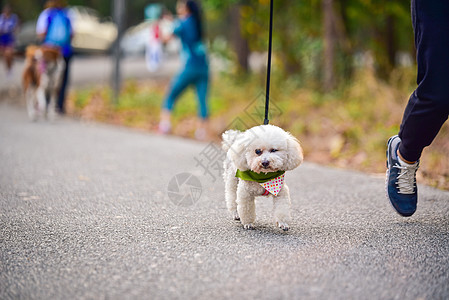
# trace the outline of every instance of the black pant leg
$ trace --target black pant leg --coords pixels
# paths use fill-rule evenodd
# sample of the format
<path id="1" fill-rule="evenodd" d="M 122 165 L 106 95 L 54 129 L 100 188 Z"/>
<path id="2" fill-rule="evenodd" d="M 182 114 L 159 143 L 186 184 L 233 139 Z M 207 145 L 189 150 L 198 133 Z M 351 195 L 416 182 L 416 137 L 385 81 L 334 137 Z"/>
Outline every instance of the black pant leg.
<path id="1" fill-rule="evenodd" d="M 419 159 L 424 148 L 432 143 L 437 134 L 448 117 L 449 111 L 449 1 L 443 0 L 412 0 L 412 18 L 415 35 L 415 42 L 417 53 L 418 74 L 417 79 L 418 87 L 412 94 L 405 110 L 399 134 L 402 141 L 399 150 L 401 154 L 406 160 L 415 161 Z"/>
<path id="2" fill-rule="evenodd" d="M 64 57 L 65 65 L 62 76 L 61 84 L 57 102 L 57 108 L 60 113 L 65 113 L 65 101 L 66 93 L 69 77 L 70 64 L 71 56 L 67 57 Z"/>

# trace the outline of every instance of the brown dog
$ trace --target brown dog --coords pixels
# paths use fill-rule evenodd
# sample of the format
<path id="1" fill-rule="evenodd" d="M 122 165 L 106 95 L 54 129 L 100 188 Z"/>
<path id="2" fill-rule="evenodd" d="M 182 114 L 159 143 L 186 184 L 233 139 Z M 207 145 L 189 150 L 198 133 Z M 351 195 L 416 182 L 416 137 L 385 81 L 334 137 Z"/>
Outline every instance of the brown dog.
<path id="1" fill-rule="evenodd" d="M 57 96 L 61 82 L 62 73 L 64 61 L 62 59 L 59 49 L 46 46 L 36 46 L 32 45 L 27 47 L 26 52 L 26 59 L 25 66 L 22 78 L 23 88 L 26 97 L 28 114 L 31 120 L 36 121 L 39 116 L 47 117 L 53 120 L 55 115 L 55 108 Z"/>

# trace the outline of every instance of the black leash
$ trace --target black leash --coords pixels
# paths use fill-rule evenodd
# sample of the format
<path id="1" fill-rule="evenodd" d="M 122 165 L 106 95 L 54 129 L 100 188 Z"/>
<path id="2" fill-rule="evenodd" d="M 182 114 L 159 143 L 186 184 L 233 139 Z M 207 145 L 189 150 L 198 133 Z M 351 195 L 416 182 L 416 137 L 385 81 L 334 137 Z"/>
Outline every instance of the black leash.
<path id="1" fill-rule="evenodd" d="M 266 91 L 265 112 L 264 126 L 265 124 L 266 126 L 269 122 L 268 118 L 269 106 L 269 95 L 270 83 L 271 63 L 272 42 L 272 33 L 273 13 L 273 0 L 271 0 L 270 3 L 270 13 L 269 34 L 269 38 L 268 55 L 267 72 Z"/>

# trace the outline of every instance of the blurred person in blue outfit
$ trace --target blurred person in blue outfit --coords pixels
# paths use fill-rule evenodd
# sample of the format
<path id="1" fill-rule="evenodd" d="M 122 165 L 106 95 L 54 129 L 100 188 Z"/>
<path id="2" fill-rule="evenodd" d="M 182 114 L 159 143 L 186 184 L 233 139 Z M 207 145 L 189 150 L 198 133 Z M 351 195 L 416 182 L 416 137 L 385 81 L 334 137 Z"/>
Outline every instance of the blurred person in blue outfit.
<path id="1" fill-rule="evenodd" d="M 46 8 L 39 16 L 36 27 L 36 31 L 44 46 L 54 47 L 60 49 L 62 55 L 65 62 L 65 65 L 56 107 L 58 112 L 62 114 L 66 113 L 64 105 L 69 77 L 70 63 L 73 52 L 71 44 L 71 41 L 73 37 L 73 33 L 72 24 L 67 10 L 65 1 L 61 0 L 51 0 L 46 2 Z"/>
<path id="2" fill-rule="evenodd" d="M 199 106 L 199 110 L 198 114 L 200 122 L 195 134 L 196 139 L 206 139 L 207 135 L 207 123 L 209 115 L 207 99 L 209 80 L 209 68 L 207 55 L 205 46 L 202 41 L 204 37 L 203 34 L 202 17 L 199 5 L 194 1 L 189 0 L 187 1 L 178 1 L 177 6 L 177 12 L 179 19 L 175 25 L 173 34 L 180 38 L 182 46 L 181 58 L 184 66 L 172 81 L 164 102 L 159 125 L 159 133 L 166 134 L 171 131 L 171 114 L 177 99 L 188 86 L 195 85 Z"/>
<path id="3" fill-rule="evenodd" d="M 449 1 L 433 0 L 411 0 L 412 19 L 417 57 L 418 72 L 417 77 L 417 87 L 410 97 L 404 112 L 402 121 L 398 135 L 391 137 L 388 142 L 387 149 L 387 173 L 386 188 L 388 197 L 393 207 L 401 216 L 408 217 L 416 213 L 418 194 L 416 182 L 416 173 L 418 169 L 422 152 L 424 148 L 430 145 L 448 118 L 449 112 L 449 57 L 448 53 L 449 45 Z"/>
<path id="4" fill-rule="evenodd" d="M 6 4 L 3 8 L 2 13 L 0 16 L 0 53 L 4 58 L 7 71 L 7 77 L 11 77 L 14 55 L 15 37 L 15 33 L 18 28 L 19 22 L 17 15 L 13 14 L 10 5 Z"/>

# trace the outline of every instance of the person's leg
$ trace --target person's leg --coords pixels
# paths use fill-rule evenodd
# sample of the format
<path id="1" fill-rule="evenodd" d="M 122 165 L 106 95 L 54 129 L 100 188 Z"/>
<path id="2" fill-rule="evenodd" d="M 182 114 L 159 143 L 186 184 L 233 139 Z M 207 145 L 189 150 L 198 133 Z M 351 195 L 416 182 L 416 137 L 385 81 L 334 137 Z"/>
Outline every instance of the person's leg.
<path id="1" fill-rule="evenodd" d="M 418 73 L 418 86 L 411 96 L 405 110 L 399 134 L 401 141 L 399 152 L 402 158 L 409 162 L 415 162 L 419 159 L 424 148 L 432 143 L 444 122 L 447 120 L 449 111 L 449 57 L 448 53 L 449 45 L 449 2 L 437 0 L 413 0 L 412 5 L 413 23 L 415 34 L 415 42 L 417 51 Z"/>
<path id="2" fill-rule="evenodd" d="M 14 48 L 12 47 L 6 47 L 4 53 L 6 66 L 8 74 L 10 74 L 12 70 L 13 63 L 14 57 Z"/>
<path id="3" fill-rule="evenodd" d="M 67 86 L 68 86 L 69 76 L 70 66 L 71 56 L 67 56 L 69 57 L 64 57 L 64 59 L 65 65 L 63 70 L 61 84 L 58 97 L 56 108 L 58 112 L 64 114 L 65 112 L 65 101 Z"/>
<path id="4" fill-rule="evenodd" d="M 208 73 L 205 73 L 200 75 L 195 84 L 199 106 L 199 110 L 198 114 L 200 118 L 204 119 L 208 118 L 209 114 L 207 99 L 208 93 L 209 77 Z"/>
<path id="5" fill-rule="evenodd" d="M 5 50 L 3 46 L 1 44 L 0 46 L 0 55 L 1 59 L 5 61 L 5 68 L 6 66 L 6 58 L 4 52 L 5 54 Z"/>
<path id="6" fill-rule="evenodd" d="M 412 0 L 412 19 L 415 36 L 415 43 L 417 51 L 418 75 L 417 80 L 418 86 L 411 96 L 406 107 L 398 136 L 389 139 L 387 149 L 387 178 L 386 185 L 387 195 L 394 209 L 401 215 L 407 217 L 413 215 L 416 210 L 418 197 L 416 182 L 416 172 L 419 166 L 419 159 L 424 148 L 432 143 L 444 122 L 447 120 L 449 111 L 449 57 L 446 52 L 449 47 L 449 2 L 436 0 Z"/>
<path id="7" fill-rule="evenodd" d="M 178 98 L 184 91 L 193 81 L 191 74 L 188 71 L 184 70 L 176 76 L 172 81 L 167 95 L 163 103 L 160 117 L 160 121 L 158 131 L 162 134 L 168 134 L 171 130 L 171 113 L 174 107 L 175 103 Z"/>
<path id="8" fill-rule="evenodd" d="M 12 65 L 11 52 L 10 47 L 6 46 L 8 45 L 0 44 L 0 55 L 4 61 L 7 74 L 8 75 L 9 75 L 11 70 Z"/>
<path id="9" fill-rule="evenodd" d="M 208 138 L 208 122 L 209 112 L 207 100 L 208 92 L 209 81 L 209 77 L 208 72 L 206 72 L 202 74 L 201 73 L 195 84 L 199 104 L 198 111 L 198 115 L 200 120 L 197 129 L 195 133 L 195 137 L 200 140 L 204 140 Z"/>
<path id="10" fill-rule="evenodd" d="M 184 70 L 176 76 L 172 81 L 170 86 L 169 91 L 164 101 L 163 105 L 163 109 L 167 110 L 168 111 L 172 111 L 175 103 L 178 98 L 193 81 L 192 74 L 186 70 Z"/>

